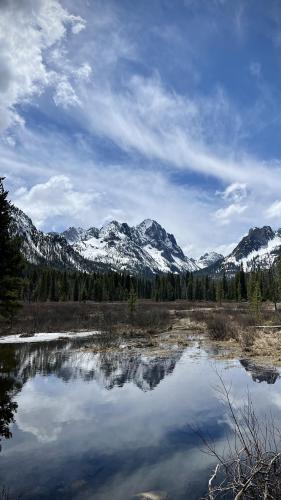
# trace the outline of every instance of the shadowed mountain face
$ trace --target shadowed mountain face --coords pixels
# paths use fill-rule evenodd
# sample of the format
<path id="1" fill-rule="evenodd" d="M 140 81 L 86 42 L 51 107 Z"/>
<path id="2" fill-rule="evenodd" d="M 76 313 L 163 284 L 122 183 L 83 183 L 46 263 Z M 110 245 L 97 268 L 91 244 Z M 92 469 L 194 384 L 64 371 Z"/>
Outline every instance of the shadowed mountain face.
<path id="1" fill-rule="evenodd" d="M 24 256 L 28 262 L 37 265 L 50 265 L 56 268 L 61 268 L 74 269 L 79 271 L 88 272 L 100 269 L 102 270 L 102 266 L 98 266 L 84 258 L 71 247 L 67 242 L 65 238 L 58 234 L 54 233 L 44 233 L 36 228 L 29 217 L 17 208 L 13 208 L 12 217 L 12 222 L 10 228 L 11 234 L 20 237 L 22 244 L 21 249 Z"/>
<path id="2" fill-rule="evenodd" d="M 248 234 L 241 239 L 241 240 L 231 253 L 226 257 L 212 264 L 208 267 L 204 269 L 204 272 L 211 274 L 221 274 L 224 272 L 227 274 L 234 274 L 240 267 L 242 265 L 245 271 L 251 271 L 259 268 L 266 269 L 270 267 L 280 251 L 281 245 L 281 230 L 273 231 L 270 226 L 265 226 L 260 228 L 255 227 L 250 229 Z"/>

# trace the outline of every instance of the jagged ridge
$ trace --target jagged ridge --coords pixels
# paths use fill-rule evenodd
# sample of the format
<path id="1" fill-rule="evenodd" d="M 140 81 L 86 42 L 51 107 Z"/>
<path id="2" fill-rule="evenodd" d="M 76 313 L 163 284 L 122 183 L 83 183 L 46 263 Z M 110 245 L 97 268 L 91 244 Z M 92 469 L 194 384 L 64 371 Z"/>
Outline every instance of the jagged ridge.
<path id="1" fill-rule="evenodd" d="M 204 272 L 210 274 L 221 274 L 224 272 L 229 275 L 235 273 L 240 267 L 242 264 L 244 271 L 250 271 L 260 269 L 268 269 L 272 264 L 280 251 L 281 245 L 281 229 L 275 231 L 269 226 L 264 226 L 261 228 L 255 227 L 250 229 L 247 235 L 243 237 L 239 243 L 229 255 L 210 266 L 204 269 Z"/>
<path id="2" fill-rule="evenodd" d="M 56 233 L 44 233 L 36 228 L 29 217 L 20 210 L 14 207 L 12 213 L 11 233 L 20 236 L 22 241 L 22 251 L 28 262 L 37 265 L 46 265 L 63 268 L 75 269 L 85 272 L 90 272 L 94 270 L 106 270 L 125 271 L 135 274 L 142 273 L 146 274 L 170 272 L 177 273 L 198 269 L 195 261 L 185 256 L 172 234 L 167 233 L 163 227 L 155 221 L 148 219 L 135 227 L 131 227 L 127 224 L 114 221 L 105 224 L 100 230 L 93 227 L 87 230 L 72 227 L 60 234 Z"/>
<path id="3" fill-rule="evenodd" d="M 134 227 L 130 227 L 127 223 L 120 223 L 116 221 L 112 221 L 104 225 L 100 230 L 94 227 L 87 230 L 72 227 L 62 233 L 70 245 L 80 254 L 84 257 L 90 260 L 106 264 L 113 269 L 121 271 L 124 270 L 135 273 L 144 272 L 156 273 L 163 272 L 169 272 L 178 273 L 198 269 L 195 261 L 185 256 L 182 250 L 178 245 L 173 235 L 166 232 L 164 228 L 154 220 L 146 219 L 140 224 Z"/>
<path id="4" fill-rule="evenodd" d="M 12 213 L 12 221 L 10 227 L 11 234 L 21 238 L 21 250 L 26 260 L 30 263 L 36 265 L 46 265 L 58 268 L 63 268 L 77 270 L 84 272 L 90 272 L 100 268 L 84 258 L 69 245 L 64 237 L 56 233 L 44 233 L 36 228 L 29 217 L 24 212 L 13 206 Z"/>

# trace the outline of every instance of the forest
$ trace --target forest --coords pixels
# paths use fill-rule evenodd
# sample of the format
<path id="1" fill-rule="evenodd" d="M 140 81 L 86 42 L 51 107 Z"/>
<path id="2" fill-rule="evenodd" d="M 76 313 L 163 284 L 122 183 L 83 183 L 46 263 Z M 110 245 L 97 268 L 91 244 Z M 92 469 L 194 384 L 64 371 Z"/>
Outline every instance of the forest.
<path id="1" fill-rule="evenodd" d="M 138 299 L 151 299 L 157 301 L 171 301 L 179 299 L 213 301 L 219 302 L 223 300 L 236 301 L 264 301 L 268 300 L 277 303 L 280 297 L 281 289 L 281 266 L 278 258 L 274 267 L 268 270 L 263 270 L 247 273 L 242 268 L 234 275 L 228 278 L 225 273 L 220 277 L 213 277 L 198 275 L 190 272 L 180 275 L 171 274 L 155 275 L 154 277 L 132 276 L 126 273 L 109 272 L 89 274 L 49 268 L 42 268 L 26 265 L 24 272 L 21 295 L 21 299 L 26 302 L 63 301 L 121 301 L 128 300 L 133 293 Z"/>

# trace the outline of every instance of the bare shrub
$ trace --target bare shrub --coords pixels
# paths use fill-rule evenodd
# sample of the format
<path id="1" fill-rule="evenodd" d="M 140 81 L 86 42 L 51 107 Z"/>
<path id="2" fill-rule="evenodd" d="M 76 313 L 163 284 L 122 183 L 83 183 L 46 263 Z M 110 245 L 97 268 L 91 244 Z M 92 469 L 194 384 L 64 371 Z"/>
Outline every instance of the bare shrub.
<path id="1" fill-rule="evenodd" d="M 138 310 L 134 313 L 130 319 L 131 324 L 135 326 L 149 331 L 154 330 L 158 330 L 162 328 L 166 328 L 169 324 L 170 318 L 169 312 L 165 309 L 159 308 L 152 308 L 154 309 Z"/>
<path id="2" fill-rule="evenodd" d="M 207 317 L 206 322 L 207 326 L 209 335 L 212 340 L 228 340 L 231 338 L 237 338 L 237 331 L 234 324 L 229 316 L 222 314 L 218 314 Z"/>
<path id="3" fill-rule="evenodd" d="M 219 375 L 221 386 L 221 394 L 226 404 L 233 431 L 232 435 L 227 436 L 228 447 L 222 452 L 218 451 L 215 445 L 202 437 L 207 451 L 218 462 L 208 482 L 208 493 L 205 498 L 211 500 L 226 498 L 231 498 L 238 500 L 262 499 L 267 500 L 281 498 L 281 433 L 271 415 L 258 419 L 249 393 L 245 405 L 240 409 L 236 409 L 231 398 L 230 391 L 226 386 L 223 380 Z"/>
<path id="4" fill-rule="evenodd" d="M 239 340 L 242 348 L 246 351 L 250 349 L 253 345 L 255 340 L 256 334 L 256 330 L 253 328 L 244 328 L 241 332 L 240 330 Z"/>
<path id="5" fill-rule="evenodd" d="M 190 315 L 191 319 L 197 322 L 206 322 L 206 320 L 210 315 L 210 311 L 206 311 L 198 309 L 191 312 Z"/>
<path id="6" fill-rule="evenodd" d="M 256 324 L 256 320 L 254 316 L 248 312 L 246 312 L 242 314 L 235 315 L 235 320 L 240 327 L 243 328 L 247 328 L 255 325 Z"/>

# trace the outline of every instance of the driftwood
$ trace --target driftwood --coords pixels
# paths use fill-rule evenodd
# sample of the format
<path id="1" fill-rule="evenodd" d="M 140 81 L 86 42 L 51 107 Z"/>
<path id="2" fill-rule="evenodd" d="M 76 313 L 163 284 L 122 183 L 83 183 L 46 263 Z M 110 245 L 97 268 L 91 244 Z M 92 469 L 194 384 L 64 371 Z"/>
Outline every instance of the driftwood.
<path id="1" fill-rule="evenodd" d="M 257 326 L 250 326 L 250 328 L 253 328 L 258 329 L 256 328 L 265 329 L 263 328 L 268 329 L 281 329 L 281 325 L 259 325 Z"/>

